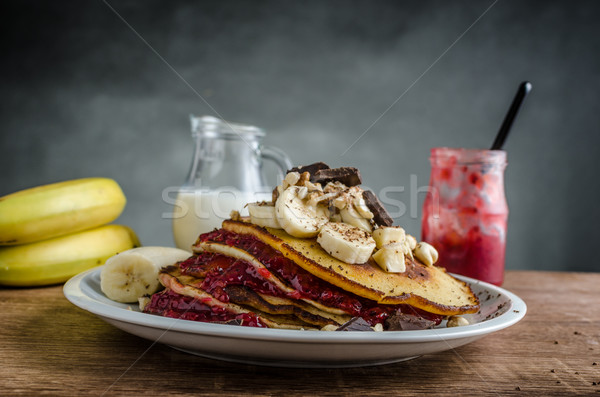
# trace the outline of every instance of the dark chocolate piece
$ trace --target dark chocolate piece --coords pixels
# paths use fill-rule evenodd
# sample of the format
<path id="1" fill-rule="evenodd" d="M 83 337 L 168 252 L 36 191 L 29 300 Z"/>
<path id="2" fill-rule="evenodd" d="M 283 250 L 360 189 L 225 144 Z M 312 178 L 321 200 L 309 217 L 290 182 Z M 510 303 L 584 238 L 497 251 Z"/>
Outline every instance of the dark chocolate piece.
<path id="1" fill-rule="evenodd" d="M 376 224 L 380 226 L 393 226 L 393 220 L 387 211 L 374 193 L 367 190 L 363 192 L 363 198 L 367 206 L 371 211 L 374 215 L 373 219 Z"/>
<path id="2" fill-rule="evenodd" d="M 320 170 L 329 169 L 330 167 L 326 164 L 322 162 L 317 162 L 312 164 L 295 167 L 294 167 L 286 172 L 286 174 L 290 172 L 298 172 L 301 174 L 304 172 L 309 172 L 311 176 L 311 181 L 312 183 L 312 178 L 316 172 Z"/>
<path id="3" fill-rule="evenodd" d="M 416 315 L 407 314 L 399 313 L 386 318 L 385 329 L 389 331 L 410 330 L 420 330 L 433 328 L 435 322 Z"/>
<path id="4" fill-rule="evenodd" d="M 362 179 L 360 173 L 358 169 L 353 167 L 339 167 L 341 168 L 327 169 L 322 169 L 315 172 L 314 177 L 311 173 L 311 181 L 320 183 L 324 185 L 329 182 L 333 182 L 338 181 L 349 187 L 359 185 L 362 183 Z"/>
<path id="5" fill-rule="evenodd" d="M 371 327 L 363 318 L 359 317 L 354 317 L 335 330 L 337 331 L 375 331 Z"/>

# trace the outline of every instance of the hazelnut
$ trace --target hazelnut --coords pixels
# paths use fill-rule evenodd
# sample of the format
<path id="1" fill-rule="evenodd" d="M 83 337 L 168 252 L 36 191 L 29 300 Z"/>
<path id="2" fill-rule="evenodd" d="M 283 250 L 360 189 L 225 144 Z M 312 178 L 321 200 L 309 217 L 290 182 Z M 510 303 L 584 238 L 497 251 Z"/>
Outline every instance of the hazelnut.
<path id="1" fill-rule="evenodd" d="M 428 243 L 424 242 L 419 242 L 416 246 L 413 251 L 414 255 L 424 264 L 427 266 L 432 266 L 438 259 L 438 253 L 436 249 Z"/>
<path id="2" fill-rule="evenodd" d="M 453 327 L 464 326 L 469 325 L 469 321 L 465 318 L 461 316 L 450 316 L 447 321 L 447 327 Z"/>

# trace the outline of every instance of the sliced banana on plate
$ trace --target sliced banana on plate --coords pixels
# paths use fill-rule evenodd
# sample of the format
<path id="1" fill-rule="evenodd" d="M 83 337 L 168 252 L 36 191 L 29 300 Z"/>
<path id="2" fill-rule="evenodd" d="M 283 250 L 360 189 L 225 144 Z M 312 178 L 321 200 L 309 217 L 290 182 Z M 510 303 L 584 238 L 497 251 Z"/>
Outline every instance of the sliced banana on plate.
<path id="1" fill-rule="evenodd" d="M 328 209 L 320 205 L 310 205 L 303 199 L 299 197 L 301 186 L 290 186 L 279 195 L 275 204 L 275 212 L 276 218 L 279 224 L 286 232 L 292 236 L 302 238 L 307 238 L 316 236 L 323 225 L 329 221 L 329 213 Z"/>
<path id="2" fill-rule="evenodd" d="M 380 248 L 388 244 L 395 243 L 404 243 L 406 234 L 405 235 L 405 230 L 401 227 L 396 227 L 392 226 L 388 227 L 384 226 L 373 231 L 373 237 L 377 245 L 377 248 Z"/>
<path id="3" fill-rule="evenodd" d="M 274 205 L 263 202 L 257 203 L 249 203 L 247 206 L 249 212 L 250 218 L 251 223 L 255 224 L 259 226 L 280 229 L 282 228 L 279 223 L 276 216 L 275 209 Z"/>
<path id="4" fill-rule="evenodd" d="M 406 271 L 405 257 L 403 251 L 403 243 L 393 243 L 384 246 L 373 255 L 373 258 L 376 262 L 384 271 L 392 273 L 401 273 Z"/>
<path id="5" fill-rule="evenodd" d="M 370 222 L 359 214 L 359 212 L 355 209 L 354 205 L 349 205 L 339 211 L 343 222 L 356 227 L 363 230 L 367 232 L 371 232 L 372 228 Z"/>
<path id="6" fill-rule="evenodd" d="M 369 259 L 376 245 L 370 234 L 356 227 L 344 223 L 330 222 L 323 226 L 316 240 L 324 250 L 332 256 L 344 262 L 351 264 L 359 264 L 366 263 Z"/>
<path id="7" fill-rule="evenodd" d="M 102 292 L 110 299 L 118 302 L 127 303 L 137 302 L 138 298 L 148 294 L 152 294 L 159 290 L 160 286 L 158 275 L 161 268 L 189 258 L 191 253 L 181 249 L 166 247 L 139 247 L 122 252 L 109 258 L 103 268 L 100 275 Z"/>

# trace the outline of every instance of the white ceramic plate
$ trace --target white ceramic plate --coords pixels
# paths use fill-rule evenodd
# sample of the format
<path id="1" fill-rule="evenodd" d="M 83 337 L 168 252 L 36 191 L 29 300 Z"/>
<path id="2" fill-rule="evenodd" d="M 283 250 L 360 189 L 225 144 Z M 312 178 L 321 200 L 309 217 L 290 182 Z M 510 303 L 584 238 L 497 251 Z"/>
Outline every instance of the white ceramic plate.
<path id="1" fill-rule="evenodd" d="M 129 333 L 191 353 L 206 357 L 230 361 L 262 365 L 296 367 L 351 367 L 383 364 L 406 360 L 426 354 L 444 351 L 464 345 L 489 334 L 511 326 L 523 318 L 526 312 L 526 304 L 517 296 L 501 288 L 472 279 L 456 276 L 470 284 L 473 292 L 480 297 L 481 309 L 479 313 L 465 316 L 470 322 L 468 326 L 445 328 L 443 323 L 436 329 L 407 331 L 365 332 L 332 332 L 267 329 L 205 323 L 161 317 L 140 312 L 136 305 L 121 304 L 108 299 L 100 290 L 100 266 L 75 276 L 64 285 L 64 293 L 67 299 L 77 306 L 98 316 L 109 323 Z"/>

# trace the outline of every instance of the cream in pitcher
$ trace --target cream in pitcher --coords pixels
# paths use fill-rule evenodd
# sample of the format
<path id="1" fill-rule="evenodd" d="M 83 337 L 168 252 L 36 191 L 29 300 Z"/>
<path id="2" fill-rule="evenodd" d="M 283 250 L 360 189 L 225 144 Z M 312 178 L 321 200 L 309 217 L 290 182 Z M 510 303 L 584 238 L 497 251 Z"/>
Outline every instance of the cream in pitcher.
<path id="1" fill-rule="evenodd" d="M 192 136 L 195 142 L 193 159 L 186 183 L 179 190 L 173 211 L 173 232 L 175 244 L 179 248 L 189 250 L 199 234 L 221 227 L 221 222 L 229 217 L 232 210 L 237 210 L 243 215 L 247 215 L 247 211 L 244 207 L 247 202 L 270 200 L 272 187 L 268 186 L 262 170 L 263 158 L 274 161 L 283 175 L 292 165 L 288 156 L 279 149 L 263 147 L 261 142 L 265 135 L 263 130 L 253 126 L 230 123 L 210 116 L 198 117 L 191 116 Z"/>

